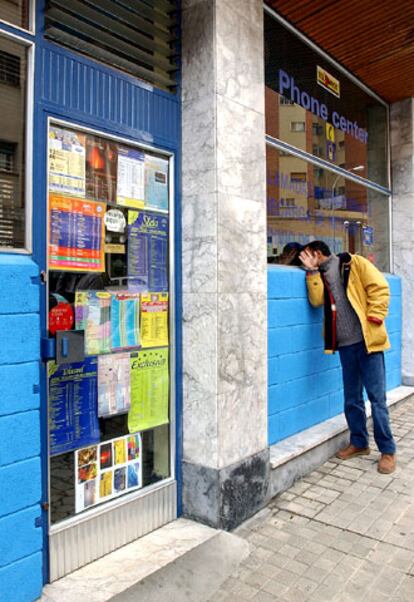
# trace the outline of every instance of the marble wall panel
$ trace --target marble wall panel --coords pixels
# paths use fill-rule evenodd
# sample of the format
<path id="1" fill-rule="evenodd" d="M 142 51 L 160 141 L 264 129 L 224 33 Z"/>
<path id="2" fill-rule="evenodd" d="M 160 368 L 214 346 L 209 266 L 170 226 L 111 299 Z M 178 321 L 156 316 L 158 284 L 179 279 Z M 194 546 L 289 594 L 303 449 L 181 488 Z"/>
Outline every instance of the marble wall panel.
<path id="1" fill-rule="evenodd" d="M 256 388 L 258 397 L 265 394 L 267 375 L 266 362 L 262 361 L 267 355 L 267 301 L 265 293 L 228 293 L 218 295 L 218 330 L 219 334 L 218 345 L 219 360 L 218 365 L 218 394 L 231 393 L 236 393 L 245 388 Z M 250 418 L 254 423 L 254 415 Z M 245 424 L 241 424 L 242 429 Z"/>
<path id="2" fill-rule="evenodd" d="M 217 278 L 217 242 L 216 237 L 206 237 L 188 240 L 182 240 L 182 256 L 183 266 L 182 270 L 183 278 L 183 291 L 189 293 L 216 293 L 218 285 Z"/>
<path id="3" fill-rule="evenodd" d="M 264 82 L 263 37 L 263 16 L 256 22 L 251 22 L 246 18 L 241 18 L 240 11 L 235 8 L 238 3 L 217 2 L 216 62 L 217 66 L 217 93 L 235 101 L 263 115 L 264 111 L 264 96 L 263 92 Z M 256 2 L 244 2 L 252 8 L 256 8 Z M 261 27 L 257 25 L 261 23 Z"/>
<path id="4" fill-rule="evenodd" d="M 183 165 L 182 169 L 183 211 L 183 277 L 184 457 L 186 463 L 212 468 L 220 468 L 262 451 L 267 445 L 267 376 L 266 223 L 263 57 L 262 25 L 248 22 L 251 17 L 261 22 L 263 5 L 256 0 L 243 3 L 246 11 L 224 0 L 206 0 L 206 4 L 188 1 L 183 4 L 183 97 Z"/>
<path id="5" fill-rule="evenodd" d="M 253 200 L 263 204 L 263 211 L 265 211 L 265 142 L 264 115 L 246 108 L 234 101 L 219 95 L 217 99 L 217 186 L 219 192 L 234 195 Z"/>
<path id="6" fill-rule="evenodd" d="M 219 193 L 218 198 L 218 228 L 220 244 L 218 251 L 218 289 L 220 293 L 240 293 L 250 291 L 266 294 L 267 286 L 266 226 L 266 214 L 261 204 L 251 200 L 230 195 Z"/>
<path id="7" fill-rule="evenodd" d="M 185 10 L 185 4 L 182 14 L 182 100 L 184 103 L 189 100 L 203 97 L 206 93 L 210 93 L 215 89 L 216 69 L 215 35 L 214 26 L 215 0 L 203 0 L 196 9 Z"/>
<path id="8" fill-rule="evenodd" d="M 393 105 L 390 112 L 391 132 L 391 147 L 392 185 L 393 193 L 392 202 L 393 224 L 393 247 L 394 269 L 395 273 L 402 277 L 403 313 L 403 322 L 402 367 L 404 384 L 414 385 L 414 356 L 412 352 L 414 341 L 414 248 L 413 244 L 414 240 L 414 104 L 413 99 L 406 99 Z"/>
<path id="9" fill-rule="evenodd" d="M 238 16 L 245 20 L 256 27 L 260 30 L 263 30 L 263 3 L 259 0 L 244 0 L 237 2 L 233 0 L 219 0 L 221 6 L 229 7 L 232 10 L 238 13 Z"/>
<path id="10" fill-rule="evenodd" d="M 183 161 L 183 169 L 187 167 L 197 171 L 201 176 L 207 171 L 216 169 L 216 124 L 215 95 L 211 94 L 206 94 L 201 98 L 188 101 L 184 103 L 182 109 L 183 113 L 182 126 L 182 146 L 186 156 L 185 165 Z M 185 177 L 183 179 L 183 193 L 187 194 Z"/>
<path id="11" fill-rule="evenodd" d="M 201 191 L 196 195 L 192 196 L 188 195 L 182 195 L 182 233 L 183 239 L 189 240 L 207 236 L 211 237 L 217 235 L 217 215 L 218 211 L 217 202 L 217 197 L 215 193 L 205 194 Z"/>
<path id="12" fill-rule="evenodd" d="M 216 295 L 204 294 L 187 294 L 183 294 L 183 448 L 184 458 L 189 461 L 217 467 L 217 430 L 218 426 L 217 405 L 217 366 L 218 358 L 217 299 Z"/>
<path id="13" fill-rule="evenodd" d="M 267 397 L 265 387 L 261 392 L 255 387 L 243 386 L 239 391 L 221 394 L 218 399 L 219 432 L 226 435 L 219 437 L 218 464 L 220 468 L 249 457 L 267 447 Z"/>

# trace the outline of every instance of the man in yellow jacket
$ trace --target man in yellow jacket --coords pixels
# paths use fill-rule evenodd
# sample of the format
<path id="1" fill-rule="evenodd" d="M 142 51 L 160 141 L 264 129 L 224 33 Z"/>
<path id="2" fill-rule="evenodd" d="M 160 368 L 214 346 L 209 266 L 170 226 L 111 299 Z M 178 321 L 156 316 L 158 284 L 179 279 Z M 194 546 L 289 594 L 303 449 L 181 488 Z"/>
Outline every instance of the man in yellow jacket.
<path id="1" fill-rule="evenodd" d="M 389 287 L 384 277 L 373 264 L 361 256 L 344 253 L 334 256 L 323 241 L 314 241 L 306 246 L 299 256 L 307 273 L 306 279 L 310 304 L 316 307 L 324 306 L 324 321 L 325 353 L 339 351 L 343 375 L 345 404 L 344 409 L 351 435 L 349 446 L 338 452 L 337 457 L 344 460 L 360 455 L 370 454 L 363 390 L 364 386 L 371 404 L 375 441 L 381 454 L 378 464 L 378 472 L 389 474 L 396 469 L 396 447 L 392 434 L 386 400 L 384 352 L 390 345 L 384 323 L 389 303 Z"/>

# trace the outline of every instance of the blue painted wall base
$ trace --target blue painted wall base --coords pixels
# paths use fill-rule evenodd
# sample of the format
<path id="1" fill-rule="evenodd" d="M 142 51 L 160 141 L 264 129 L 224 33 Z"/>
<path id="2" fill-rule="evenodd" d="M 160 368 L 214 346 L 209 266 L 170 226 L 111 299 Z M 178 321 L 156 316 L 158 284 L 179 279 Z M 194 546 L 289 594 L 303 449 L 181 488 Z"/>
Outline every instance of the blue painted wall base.
<path id="1" fill-rule="evenodd" d="M 0 357 L 0 580 L 0 601 L 27 602 L 40 597 L 42 586 L 42 545 L 41 510 L 40 506 L 42 486 L 40 450 L 40 422 L 39 363 L 40 333 L 39 310 L 39 280 L 37 265 L 28 256 L 0 254 L 0 261 L 0 330 L 1 334 Z"/>
<path id="2" fill-rule="evenodd" d="M 301 269 L 284 266 L 268 266 L 268 440 L 270 445 L 343 412 L 343 397 L 341 369 L 338 354 L 326 355 L 323 350 L 322 327 L 323 310 L 312 308 L 308 302 L 305 278 L 305 274 Z M 396 275 L 386 275 L 391 291 L 391 301 L 387 325 L 392 347 L 385 355 L 387 375 L 387 390 L 393 389 L 401 384 L 401 281 Z"/>

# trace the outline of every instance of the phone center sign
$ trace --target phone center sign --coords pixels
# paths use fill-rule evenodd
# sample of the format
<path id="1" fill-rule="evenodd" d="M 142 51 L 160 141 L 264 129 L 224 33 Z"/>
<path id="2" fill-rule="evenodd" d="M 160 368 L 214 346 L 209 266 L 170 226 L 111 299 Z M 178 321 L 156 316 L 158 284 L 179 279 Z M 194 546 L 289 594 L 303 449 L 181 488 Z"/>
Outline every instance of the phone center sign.
<path id="1" fill-rule="evenodd" d="M 339 129 L 345 133 L 351 135 L 357 140 L 367 145 L 368 132 L 363 128 L 358 125 L 357 121 L 353 121 L 335 111 L 330 115 L 327 105 L 322 103 L 316 98 L 304 90 L 302 90 L 297 86 L 293 77 L 283 70 L 279 68 L 279 75 L 278 79 L 279 85 L 279 94 L 289 99 L 293 102 L 299 105 L 325 121 L 332 123 L 335 128 Z"/>

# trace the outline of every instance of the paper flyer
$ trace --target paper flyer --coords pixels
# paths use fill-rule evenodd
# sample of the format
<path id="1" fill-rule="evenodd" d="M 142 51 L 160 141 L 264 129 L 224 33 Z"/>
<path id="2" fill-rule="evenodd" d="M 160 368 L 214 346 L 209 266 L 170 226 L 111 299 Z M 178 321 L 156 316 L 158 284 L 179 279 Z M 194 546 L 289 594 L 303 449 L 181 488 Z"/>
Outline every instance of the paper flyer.
<path id="1" fill-rule="evenodd" d="M 103 355 L 98 357 L 98 416 L 110 416 L 125 413 L 130 409 L 130 355 L 126 353 Z"/>
<path id="2" fill-rule="evenodd" d="M 98 136 L 88 135 L 86 137 L 86 196 L 97 201 L 102 201 L 112 203 L 116 203 L 117 167 L 117 144 Z"/>
<path id="3" fill-rule="evenodd" d="M 54 194 L 49 194 L 49 234 L 48 267 L 53 270 L 63 270 L 105 272 L 104 235 L 104 224 L 105 204 Z"/>
<path id="4" fill-rule="evenodd" d="M 86 358 L 84 362 L 62 365 L 58 366 L 55 362 L 49 362 L 48 366 L 49 382 L 49 411 L 50 455 L 55 455 L 75 450 L 77 448 L 99 441 L 100 436 L 97 409 L 97 358 Z"/>
<path id="5" fill-rule="evenodd" d="M 169 373 L 168 348 L 144 350 L 131 354 L 131 408 L 128 415 L 128 427 L 131 432 L 153 428 L 169 422 Z"/>
<path id="6" fill-rule="evenodd" d="M 145 157 L 144 153 L 136 149 L 123 147 L 118 147 L 118 168 L 117 191 L 117 203 L 124 206 L 128 206 L 136 208 L 143 208 L 145 195 Z"/>
<path id="7" fill-rule="evenodd" d="M 77 450 L 75 454 L 75 511 L 78 513 L 101 502 L 106 501 L 124 493 L 142 487 L 142 438 L 140 433 L 133 434 L 109 440 L 96 445 Z"/>
<path id="8" fill-rule="evenodd" d="M 131 289 L 142 291 L 168 291 L 168 230 L 169 226 L 168 217 L 154 212 L 129 210 L 128 215 L 128 273 Z"/>
<path id="9" fill-rule="evenodd" d="M 145 160 L 145 207 L 150 209 L 163 210 L 168 210 L 168 200 L 169 196 L 168 191 L 168 172 L 169 164 L 167 159 L 161 158 L 150 155 L 146 155 Z"/>
<path id="10" fill-rule="evenodd" d="M 168 346 L 168 293 L 148 293 L 146 294 L 141 294 L 141 344 L 143 348 L 164 346 Z"/>
<path id="11" fill-rule="evenodd" d="M 49 170 L 48 174 L 49 182 L 49 191 L 53 192 L 70 194 L 85 197 L 85 134 L 68 129 L 64 129 L 53 125 L 49 127 Z"/>
<path id="12" fill-rule="evenodd" d="M 124 292 L 120 293 L 113 293 L 111 301 L 111 330 L 112 350 L 120 350 L 124 349 L 135 348 L 140 345 L 140 331 L 139 327 L 140 313 L 140 293 L 133 293 Z"/>
<path id="13" fill-rule="evenodd" d="M 111 352 L 111 324 L 110 320 L 111 298 L 111 294 L 105 291 L 76 291 L 75 296 L 75 326 L 76 330 L 84 330 L 85 334 L 85 355 L 96 355 Z"/>

